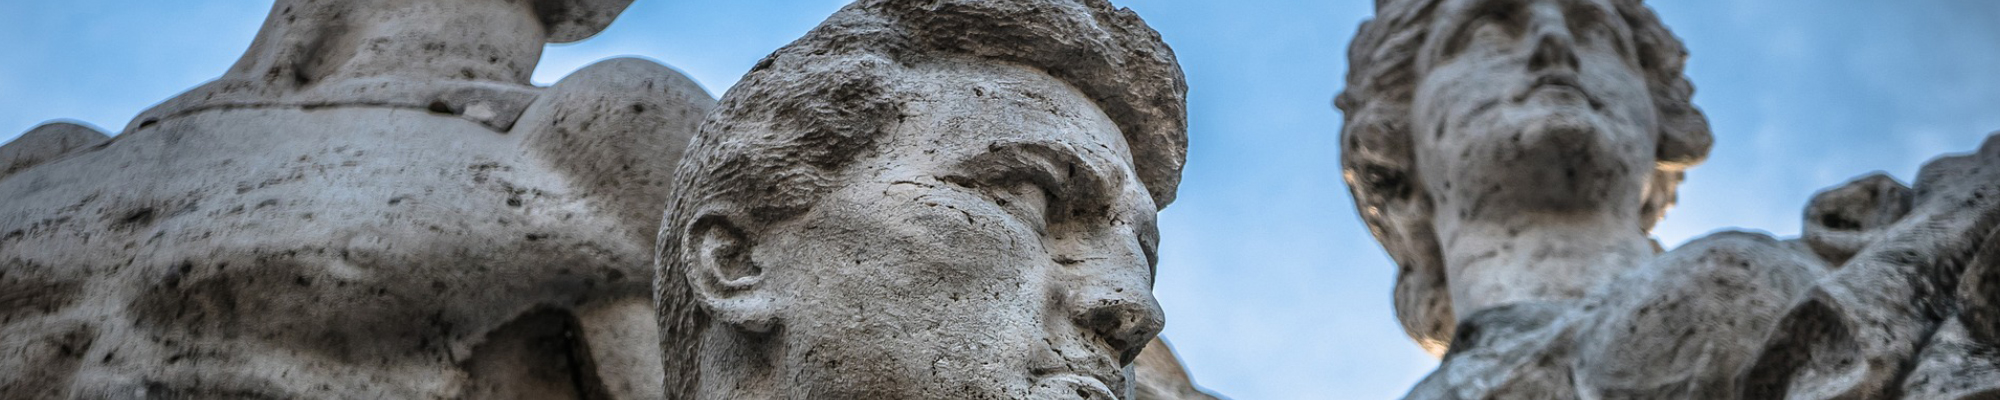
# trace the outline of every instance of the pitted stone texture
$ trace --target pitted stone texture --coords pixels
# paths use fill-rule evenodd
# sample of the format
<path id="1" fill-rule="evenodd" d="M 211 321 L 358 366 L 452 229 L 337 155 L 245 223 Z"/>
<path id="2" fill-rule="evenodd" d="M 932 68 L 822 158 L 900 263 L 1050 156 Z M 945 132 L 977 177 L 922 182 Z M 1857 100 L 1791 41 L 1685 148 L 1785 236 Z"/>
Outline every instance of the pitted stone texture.
<path id="1" fill-rule="evenodd" d="M 73 151 L 105 142 L 109 137 L 104 133 L 88 126 L 64 122 L 51 122 L 35 128 L 0 147 L 0 178 L 34 166 L 59 158 Z"/>
<path id="2" fill-rule="evenodd" d="M 1910 189 L 1887 175 L 1878 173 L 1859 178 L 1839 187 L 1823 191 L 1815 195 L 1808 205 L 1803 226 L 1803 239 L 1816 254 L 1835 265 L 1843 264 L 1862 248 L 1881 239 L 1883 229 L 1901 219 L 1910 211 L 1913 194 Z"/>
<path id="3" fill-rule="evenodd" d="M 528 82 L 545 44 L 581 40 L 603 29 L 632 0 L 354 0 L 350 1 L 278 0 L 251 47 L 225 75 L 143 112 L 125 128 L 127 132 L 204 110 L 256 108 L 316 108 L 354 106 L 389 107 L 429 110 L 461 116 L 502 132 L 509 130 L 523 108 L 537 97 Z"/>
<path id="4" fill-rule="evenodd" d="M 1968 400 L 2000 398 L 2000 342 L 1972 339 L 1962 319 L 1954 319 L 1941 326 L 1918 357 L 1917 361 L 1901 384 L 1902 397 L 1914 399 Z"/>
<path id="5" fill-rule="evenodd" d="M 1152 292 L 1158 211 L 1174 198 L 1186 149 L 1185 83 L 1170 48 L 1134 14 L 1102 0 L 867 0 L 848 5 L 808 34 L 764 59 L 726 94 L 687 150 L 662 227 L 658 293 L 669 398 L 708 399 L 1089 399 L 1132 398 L 1134 364 L 1165 322 Z"/>
<path id="6" fill-rule="evenodd" d="M 1432 353 L 1444 352 L 1460 318 L 1484 308 L 1513 302 L 1575 299 L 1604 281 L 1646 262 L 1656 251 L 1646 233 L 1673 203 L 1684 171 L 1705 158 L 1711 141 L 1705 117 L 1690 103 L 1693 89 L 1681 72 L 1686 51 L 1639 0 L 1541 0 L 1495 3 L 1470 0 L 1376 0 L 1377 17 L 1362 24 L 1349 51 L 1348 86 L 1335 101 L 1344 114 L 1341 141 L 1342 170 L 1361 216 L 1400 268 L 1394 294 L 1397 315 L 1407 334 Z M 1571 28 L 1593 22 L 1609 23 L 1608 31 Z M 1561 229 L 1544 229 L 1549 221 L 1560 221 Z M 1592 37 L 1610 32 L 1623 40 Z"/>
<path id="7" fill-rule="evenodd" d="M 1753 233 L 1725 232 L 1694 240 L 1605 285 L 1594 297 L 1600 305 L 1582 310 L 1590 315 L 1579 332 L 1576 359 L 1576 390 L 1588 398 L 1722 399 L 1731 397 L 1737 386 L 1738 366 L 1747 364 L 1763 343 L 1763 336 L 1794 300 L 1824 274 L 1823 263 L 1807 254 L 1800 253 L 1767 236 Z"/>
<path id="8" fill-rule="evenodd" d="M 0 179 L 0 192 L 15 200 L 0 207 L 1 252 L 8 287 L 32 287 L 7 326 L 64 338 L 77 323 L 95 330 L 88 347 L 76 347 L 75 394 L 118 396 L 136 390 L 203 397 L 229 393 L 283 397 L 448 397 L 476 390 L 511 392 L 524 382 L 559 382 L 475 373 L 521 367 L 516 359 L 486 357 L 487 353 L 512 351 L 573 362 L 604 345 L 584 342 L 599 336 L 651 332 L 651 318 L 577 318 L 623 301 L 646 301 L 654 226 L 636 207 L 662 203 L 673 159 L 650 156 L 670 153 L 693 132 L 693 115 L 710 106 L 684 78 L 662 67 L 634 70 L 634 59 L 599 64 L 618 72 L 598 76 L 594 66 L 550 90 L 557 96 L 624 101 L 554 103 L 529 109 L 530 120 L 598 120 L 591 130 L 537 129 L 505 136 L 468 122 L 420 111 L 373 107 L 227 110 L 199 113 L 119 137 L 107 146 Z M 646 398 L 658 391 L 656 379 L 611 375 L 658 371 L 657 357 L 617 360 L 600 354 L 595 365 L 569 365 L 566 370 L 625 382 L 625 394 Z M 616 164 L 582 164 L 544 155 L 549 151 Z M 608 168 L 632 179 L 607 181 L 597 175 Z M 610 341 L 621 346 L 658 341 L 649 337 Z M 623 312 L 649 315 L 650 306 Z"/>
<path id="9" fill-rule="evenodd" d="M 2000 238 L 1993 224 L 2000 215 L 2000 157 L 1998 135 L 1978 154 L 1944 158 L 1926 165 L 1908 216 L 1889 224 L 1847 264 L 1833 267 L 1815 253 L 1757 234 L 1726 232 L 1695 240 L 1605 284 L 1579 300 L 1509 305 L 1480 312 L 1467 321 L 1439 369 L 1409 393 L 1411 399 L 1552 398 L 1737 399 L 1925 398 L 1972 399 L 1997 393 L 1988 382 L 2000 364 L 1995 341 L 1976 332 L 1992 324 L 1968 323 L 1991 313 L 1992 289 L 1982 281 L 2000 275 Z M 1844 187 L 1882 187 L 1872 177 Z"/>
<path id="10" fill-rule="evenodd" d="M 1193 383 L 1186 370 L 1166 341 L 1161 338 L 1156 338 L 1148 344 L 1133 365 L 1135 387 L 1132 393 L 1134 400 L 1218 400 L 1219 398 L 1202 390 Z"/>
<path id="11" fill-rule="evenodd" d="M 1993 311 L 1983 279 L 1994 275 L 1996 254 L 2000 254 L 2000 133 L 1995 133 L 1973 154 L 1944 157 L 1928 162 L 1920 171 L 1911 210 L 1904 218 L 1883 229 L 1881 239 L 1862 248 L 1854 257 L 1801 297 L 1770 334 L 1755 364 L 1745 372 L 1744 398 L 1830 399 L 1835 398 L 1883 399 L 1916 396 L 1907 392 L 1912 366 L 1960 356 L 1979 360 L 1947 363 L 1976 369 L 1994 362 L 1996 355 L 1987 351 L 1955 352 L 1980 348 L 1963 345 L 1967 340 L 1943 336 L 1947 322 L 1969 323 L 1964 330 L 1971 343 L 1992 343 L 1978 333 L 1994 331 L 1992 325 L 1978 322 Z M 1926 376 L 1971 373 L 1932 366 L 1926 369 Z"/>
<path id="12" fill-rule="evenodd" d="M 1445 351 L 1442 366 L 1408 395 L 1414 399 L 1559 398 L 1866 399 L 1972 396 L 1986 387 L 1939 383 L 1990 374 L 1995 314 L 1992 278 L 2000 257 L 2000 139 L 1991 139 L 1974 154 L 1942 158 L 1926 164 L 1912 189 L 1877 173 L 1821 193 L 1807 206 L 1805 237 L 1784 242 L 1760 234 L 1725 232 L 1704 237 L 1672 250 L 1660 249 L 1644 236 L 1672 199 L 1684 169 L 1703 158 L 1710 140 L 1680 68 L 1686 53 L 1639 0 L 1378 0 L 1378 17 L 1364 24 L 1350 51 L 1349 87 L 1336 102 L 1346 112 L 1342 163 L 1364 221 L 1402 267 L 1396 289 L 1398 316 L 1422 347 Z"/>
<path id="13" fill-rule="evenodd" d="M 425 75 L 430 63 L 372 71 L 350 62 L 309 83 L 244 67 L 157 109 L 116 138 L 0 178 L 0 263 L 0 398 L 659 398 L 661 367 L 648 292 L 658 215 L 681 150 L 714 100 L 680 73 L 649 61 L 617 58 L 587 67 L 547 89 L 477 74 L 463 81 Z M 438 40 L 502 39 L 518 31 L 478 39 L 479 23 L 537 16 L 542 9 L 478 9 L 526 2 L 385 1 L 359 2 L 281 1 L 242 67 L 276 59 L 312 63 L 343 60 L 339 47 L 302 46 L 274 25 L 326 23 L 318 13 L 407 11 L 395 18 L 349 20 L 323 37 L 385 34 L 418 22 L 441 23 Z M 535 52 L 548 41 L 538 29 L 514 51 Z M 460 53 L 410 54 L 429 62 L 449 62 Z M 427 36 L 382 36 L 389 42 Z"/>

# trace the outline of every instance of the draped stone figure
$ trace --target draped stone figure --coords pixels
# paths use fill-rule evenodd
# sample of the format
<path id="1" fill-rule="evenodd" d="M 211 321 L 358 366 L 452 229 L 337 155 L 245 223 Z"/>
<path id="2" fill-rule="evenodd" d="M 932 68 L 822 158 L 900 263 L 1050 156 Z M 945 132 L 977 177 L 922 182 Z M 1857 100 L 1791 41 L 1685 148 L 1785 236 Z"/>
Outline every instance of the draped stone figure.
<path id="1" fill-rule="evenodd" d="M 1397 316 L 1417 344 L 1444 358 L 1440 367 L 1409 394 L 1412 399 L 1595 398 L 1807 399 L 1980 398 L 2000 396 L 1998 336 L 2000 243 L 2000 140 L 1991 139 L 1976 153 L 1940 158 L 1925 165 L 1913 188 L 1878 174 L 1816 195 L 1807 208 L 1805 237 L 1786 241 L 1748 232 L 1718 232 L 1665 252 L 1647 234 L 1671 203 L 1685 170 L 1704 159 L 1712 139 L 1682 70 L 1687 51 L 1640 0 L 1378 0 L 1376 18 L 1363 24 L 1350 48 L 1348 86 L 1335 102 L 1345 115 L 1341 141 L 1344 175 L 1364 221 L 1400 267 L 1394 291 Z"/>
<path id="2" fill-rule="evenodd" d="M 586 67 L 549 88 L 528 83 L 544 44 L 581 40 L 604 28 L 630 0 L 279 0 L 246 55 L 222 77 L 145 111 L 114 138 L 71 123 L 44 126 L 0 150 L 0 300 L 0 398 L 479 398 L 658 398 L 660 366 L 648 287 L 658 217 L 680 151 L 715 100 L 682 74 L 645 59 L 613 59 Z"/>
<path id="3" fill-rule="evenodd" d="M 1154 214 L 1173 200 L 1186 152 L 1184 78 L 1172 52 L 1136 15 L 1100 0 L 865 0 L 849 5 L 798 40 L 765 58 L 726 93 L 686 152 L 660 234 L 657 296 L 669 399 L 1132 399 L 1135 363 L 1165 322 L 1152 293 L 1157 237 Z M 1158 398 L 1207 398 L 1191 387 L 1162 345 L 1141 378 L 1162 384 L 1139 391 Z"/>

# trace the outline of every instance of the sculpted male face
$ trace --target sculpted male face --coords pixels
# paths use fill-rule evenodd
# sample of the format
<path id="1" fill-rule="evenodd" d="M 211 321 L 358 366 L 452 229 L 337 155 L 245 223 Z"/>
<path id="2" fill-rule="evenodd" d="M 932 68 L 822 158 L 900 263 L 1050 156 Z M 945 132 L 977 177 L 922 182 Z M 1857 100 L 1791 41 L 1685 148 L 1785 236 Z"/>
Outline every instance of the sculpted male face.
<path id="1" fill-rule="evenodd" d="M 1653 172 L 1658 121 L 1630 28 L 1606 0 L 1453 0 L 1442 3 L 1418 58 L 1427 71 L 1416 89 L 1411 118 L 1417 161 L 1428 190 L 1441 200 L 1440 209 L 1467 208 L 1468 218 L 1482 218 L 1481 213 L 1535 211 L 1561 212 L 1606 208 L 1636 220 L 1647 176 Z M 1479 204 L 1451 204 L 1476 200 Z"/>
<path id="2" fill-rule="evenodd" d="M 1081 92 L 1035 69 L 992 63 L 944 63 L 916 66 L 901 84 L 921 89 L 873 153 L 849 165 L 845 181 L 798 216 L 754 232 L 744 232 L 709 217 L 698 217 L 686 247 L 697 254 L 691 281 L 722 321 L 758 321 L 747 328 L 770 350 L 768 366 L 733 366 L 733 373 L 704 368 L 702 398 L 924 399 L 1105 399 L 1125 397 L 1129 390 L 1125 368 L 1163 325 L 1163 314 L 1152 295 L 1156 206 L 1133 169 L 1130 150 L 1117 125 Z M 743 375 L 769 375 L 770 394 L 743 393 Z"/>

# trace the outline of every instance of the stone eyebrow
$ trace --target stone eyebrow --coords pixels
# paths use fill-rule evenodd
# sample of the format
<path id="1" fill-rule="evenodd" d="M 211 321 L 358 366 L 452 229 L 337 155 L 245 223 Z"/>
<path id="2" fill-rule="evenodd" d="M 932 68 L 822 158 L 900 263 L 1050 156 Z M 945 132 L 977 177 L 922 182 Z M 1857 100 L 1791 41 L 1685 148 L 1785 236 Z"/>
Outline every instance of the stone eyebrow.
<path id="1" fill-rule="evenodd" d="M 1521 0 L 1469 0 L 1461 7 L 1447 11 L 1456 23 L 1462 24 L 1465 20 L 1475 18 L 1499 9 L 1514 7 L 1519 7 L 1525 2 Z"/>
<path id="2" fill-rule="evenodd" d="M 1586 1 L 1568 1 L 1565 8 L 1565 18 L 1582 19 L 1586 22 L 1618 22 L 1622 25 L 1623 21 L 1617 18 L 1617 13 L 1606 6 Z"/>
<path id="3" fill-rule="evenodd" d="M 1607 28 L 1614 37 L 1614 44 L 1622 54 L 1636 57 L 1637 47 L 1634 30 L 1624 18 L 1623 13 L 1604 4 L 1586 1 L 1573 0 L 1568 2 L 1563 12 L 1565 17 L 1573 28 L 1585 24 L 1595 24 Z"/>
<path id="4" fill-rule="evenodd" d="M 1501 10 L 1520 7 L 1524 0 L 1468 0 L 1462 2 L 1441 4 L 1437 14 L 1433 19 L 1433 39 L 1439 44 L 1436 56 L 1444 54 L 1454 54 L 1466 46 L 1467 34 L 1477 26 L 1472 22 Z"/>
<path id="5" fill-rule="evenodd" d="M 1076 204 L 1080 202 L 1109 203 L 1112 184 L 1108 169 L 1084 156 L 1072 146 L 1064 143 L 1047 141 L 998 141 L 987 144 L 985 152 L 958 162 L 953 170 L 965 172 L 988 184 L 1019 180 L 1031 181 L 1063 203 Z"/>

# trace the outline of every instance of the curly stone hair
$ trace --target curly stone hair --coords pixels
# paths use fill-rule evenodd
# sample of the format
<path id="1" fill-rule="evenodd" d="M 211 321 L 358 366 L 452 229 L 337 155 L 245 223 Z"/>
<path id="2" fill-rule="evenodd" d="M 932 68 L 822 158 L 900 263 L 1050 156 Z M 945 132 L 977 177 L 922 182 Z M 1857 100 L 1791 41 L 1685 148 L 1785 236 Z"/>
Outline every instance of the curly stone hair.
<path id="1" fill-rule="evenodd" d="M 1414 89 L 1427 71 L 1419 70 L 1418 56 L 1441 0 L 1376 0 L 1377 17 L 1362 24 L 1350 46 L 1347 86 L 1334 102 L 1344 115 L 1341 137 L 1343 177 L 1367 226 L 1400 267 L 1394 294 L 1397 315 L 1407 334 L 1433 354 L 1443 354 L 1456 328 L 1440 246 L 1432 224 L 1433 204 L 1418 180 L 1409 130 Z M 1648 231 L 1673 203 L 1685 169 L 1704 160 L 1712 141 L 1706 117 L 1691 103 L 1693 87 L 1683 73 L 1687 50 L 1642 0 L 1610 0 L 1623 21 L 1633 29 L 1639 53 L 1639 61 L 1660 118 L 1655 172 L 1647 185 L 1639 217 Z"/>
<path id="2" fill-rule="evenodd" d="M 1010 63 L 1038 69 L 1080 90 L 1116 123 L 1131 148 L 1135 172 L 1160 208 L 1172 202 L 1186 156 L 1185 78 L 1170 48 L 1131 11 L 1112 7 L 1106 0 L 863 0 L 845 7 L 802 38 L 763 59 L 725 95 L 688 148 L 679 167 L 658 242 L 655 293 L 661 329 L 668 399 L 691 398 L 698 387 L 700 340 L 711 318 L 689 288 L 685 268 L 691 261 L 678 237 L 693 228 L 700 209 L 719 206 L 743 210 L 745 228 L 753 230 L 799 216 L 847 179 L 849 164 L 876 151 L 880 139 L 899 123 L 904 102 L 925 97 L 925 90 L 898 81 L 904 70 L 928 62 L 959 60 Z"/>

